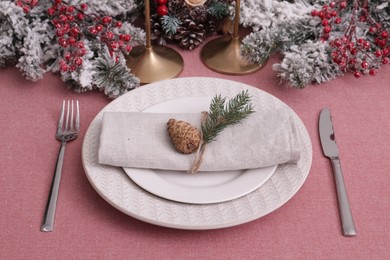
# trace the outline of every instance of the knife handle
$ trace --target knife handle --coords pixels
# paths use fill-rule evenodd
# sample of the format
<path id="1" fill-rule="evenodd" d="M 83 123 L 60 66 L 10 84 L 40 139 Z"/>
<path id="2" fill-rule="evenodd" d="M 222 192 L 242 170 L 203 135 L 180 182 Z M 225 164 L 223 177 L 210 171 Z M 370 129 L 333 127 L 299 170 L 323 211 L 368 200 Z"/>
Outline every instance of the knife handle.
<path id="1" fill-rule="evenodd" d="M 354 223 L 348 199 L 341 167 L 340 160 L 337 158 L 332 158 L 331 160 L 333 168 L 334 175 L 336 187 L 339 206 L 340 215 L 342 224 L 343 234 L 345 236 L 354 236 L 357 234 Z"/>

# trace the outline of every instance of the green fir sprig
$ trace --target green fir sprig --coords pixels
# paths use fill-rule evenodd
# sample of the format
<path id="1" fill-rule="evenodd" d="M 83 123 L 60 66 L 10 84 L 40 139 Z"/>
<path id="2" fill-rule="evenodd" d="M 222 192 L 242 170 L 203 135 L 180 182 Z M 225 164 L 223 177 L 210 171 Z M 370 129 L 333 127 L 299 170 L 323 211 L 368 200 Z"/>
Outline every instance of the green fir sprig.
<path id="1" fill-rule="evenodd" d="M 226 98 L 223 98 L 220 94 L 215 96 L 212 100 L 210 106 L 209 112 L 207 117 L 201 126 L 203 137 L 203 142 L 206 144 L 211 142 L 215 140 L 218 134 L 229 125 L 233 125 L 239 123 L 246 118 L 251 114 L 255 112 L 253 107 L 251 103 L 251 97 L 248 92 L 248 89 L 238 94 L 226 104 Z"/>

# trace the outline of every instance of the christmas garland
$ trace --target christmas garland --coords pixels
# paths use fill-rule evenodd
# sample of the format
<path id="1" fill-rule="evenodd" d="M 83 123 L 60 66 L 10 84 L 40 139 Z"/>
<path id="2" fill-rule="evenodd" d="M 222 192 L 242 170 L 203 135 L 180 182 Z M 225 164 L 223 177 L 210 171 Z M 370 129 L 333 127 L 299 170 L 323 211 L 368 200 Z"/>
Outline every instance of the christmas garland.
<path id="1" fill-rule="evenodd" d="M 0 67 L 12 64 L 19 68 L 26 78 L 33 81 L 40 80 L 45 72 L 59 73 L 63 81 L 76 91 L 81 92 L 97 89 L 104 92 L 108 97 L 116 97 L 139 86 L 139 81 L 126 66 L 125 55 L 130 53 L 132 46 L 145 43 L 145 32 L 131 24 L 143 11 L 143 0 L 104 0 L 100 1 L 70 0 L 0 0 Z M 311 84 L 319 84 L 351 72 L 358 78 L 364 75 L 376 75 L 382 65 L 390 63 L 390 5 L 388 0 L 353 0 L 332 2 L 328 0 L 246 0 L 241 2 L 240 22 L 242 26 L 252 28 L 254 32 L 244 37 L 241 50 L 244 57 L 254 63 L 261 63 L 275 53 L 280 53 L 284 56 L 281 62 L 272 65 L 281 80 L 296 88 L 304 88 Z M 192 50 L 200 46 L 207 37 L 224 30 L 225 21 L 234 16 L 234 0 L 151 0 L 152 7 L 151 26 L 152 37 L 157 44 L 175 43 L 184 49 Z"/>
<path id="2" fill-rule="evenodd" d="M 375 76 L 382 65 L 389 63 L 390 47 L 389 35 L 390 21 L 390 5 L 388 0 L 353 0 L 345 1 L 307 0 L 285 1 L 263 0 L 246 0 L 241 7 L 241 23 L 245 26 L 252 27 L 255 31 L 243 39 L 242 52 L 247 59 L 254 63 L 260 63 L 276 52 L 282 53 L 283 57 L 282 63 L 273 64 L 273 69 L 277 72 L 282 82 L 286 82 L 294 88 L 304 88 L 311 84 L 319 84 L 343 75 L 347 72 L 351 72 L 358 78 L 364 75 Z"/>
<path id="3" fill-rule="evenodd" d="M 76 91 L 81 92 L 96 89 L 103 91 L 108 97 L 116 97 L 140 85 L 139 79 L 132 75 L 126 65 L 124 55 L 130 52 L 133 44 L 143 44 L 145 36 L 144 31 L 127 22 L 139 14 L 136 13 L 138 4 L 131 0 L 121 1 L 99 1 L 86 3 L 78 0 L 17 0 L 17 1 L 0 1 L 0 67 L 10 64 L 16 64 L 26 78 L 33 81 L 41 80 L 45 72 L 59 72 L 63 81 Z"/>

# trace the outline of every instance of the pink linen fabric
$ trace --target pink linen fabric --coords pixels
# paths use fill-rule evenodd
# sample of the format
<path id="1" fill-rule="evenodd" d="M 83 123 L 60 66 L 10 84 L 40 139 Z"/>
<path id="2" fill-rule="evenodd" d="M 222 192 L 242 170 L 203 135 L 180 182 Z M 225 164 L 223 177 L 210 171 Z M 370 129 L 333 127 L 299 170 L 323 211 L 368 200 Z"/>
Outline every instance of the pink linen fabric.
<path id="1" fill-rule="evenodd" d="M 204 67 L 199 58 L 200 49 L 191 52 L 181 50 L 185 63 L 185 67 L 180 77 L 204 76 L 236 80 L 259 88 L 279 98 L 288 105 L 301 117 L 310 135 L 313 147 L 313 163 L 307 180 L 297 194 L 287 203 L 269 215 L 246 224 L 218 230 L 198 231 L 175 230 L 144 223 L 122 213 L 103 200 L 90 184 L 85 175 L 81 160 L 81 149 L 83 137 L 89 124 L 100 110 L 111 101 L 99 92 L 77 94 L 67 88 L 57 75 L 45 74 L 44 79 L 35 83 L 25 80 L 16 68 L 0 68 L 0 132 L 1 136 L 0 155 L 0 259 L 389 259 L 390 229 L 390 176 L 390 140 L 388 136 L 390 131 L 390 67 L 385 65 L 377 76 L 357 79 L 349 75 L 321 85 L 298 90 L 279 85 L 276 73 L 272 69 L 272 64 L 279 61 L 279 57 L 272 57 L 261 71 L 245 76 L 230 76 L 218 74 Z M 80 138 L 67 145 L 54 232 L 44 233 L 39 231 L 59 147 L 54 135 L 62 99 L 78 99 L 80 103 L 82 130 Z M 334 184 L 330 162 L 323 156 L 318 135 L 318 115 L 323 107 L 329 107 L 332 113 L 345 181 L 358 234 L 355 238 L 342 237 Z"/>

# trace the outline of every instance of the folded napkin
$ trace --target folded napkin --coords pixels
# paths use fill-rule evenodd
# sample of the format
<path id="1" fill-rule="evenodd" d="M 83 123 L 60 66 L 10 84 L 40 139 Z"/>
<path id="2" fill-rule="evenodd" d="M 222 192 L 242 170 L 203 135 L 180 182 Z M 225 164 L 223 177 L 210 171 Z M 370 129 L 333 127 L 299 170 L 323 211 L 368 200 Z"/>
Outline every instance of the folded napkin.
<path id="1" fill-rule="evenodd" d="M 124 112 L 104 112 L 98 155 L 99 163 L 113 166 L 186 171 L 190 169 L 194 159 L 194 154 L 187 155 L 179 153 L 173 145 L 167 131 L 167 122 L 171 118 L 188 122 L 200 129 L 201 113 L 195 114 L 125 112 Z M 228 126 L 217 136 L 216 140 L 206 145 L 203 161 L 199 171 L 220 171 L 259 168 L 290 162 L 296 162 L 300 156 L 299 138 L 294 121 L 287 109 L 280 108 L 266 112 L 255 112 L 239 124 Z"/>

